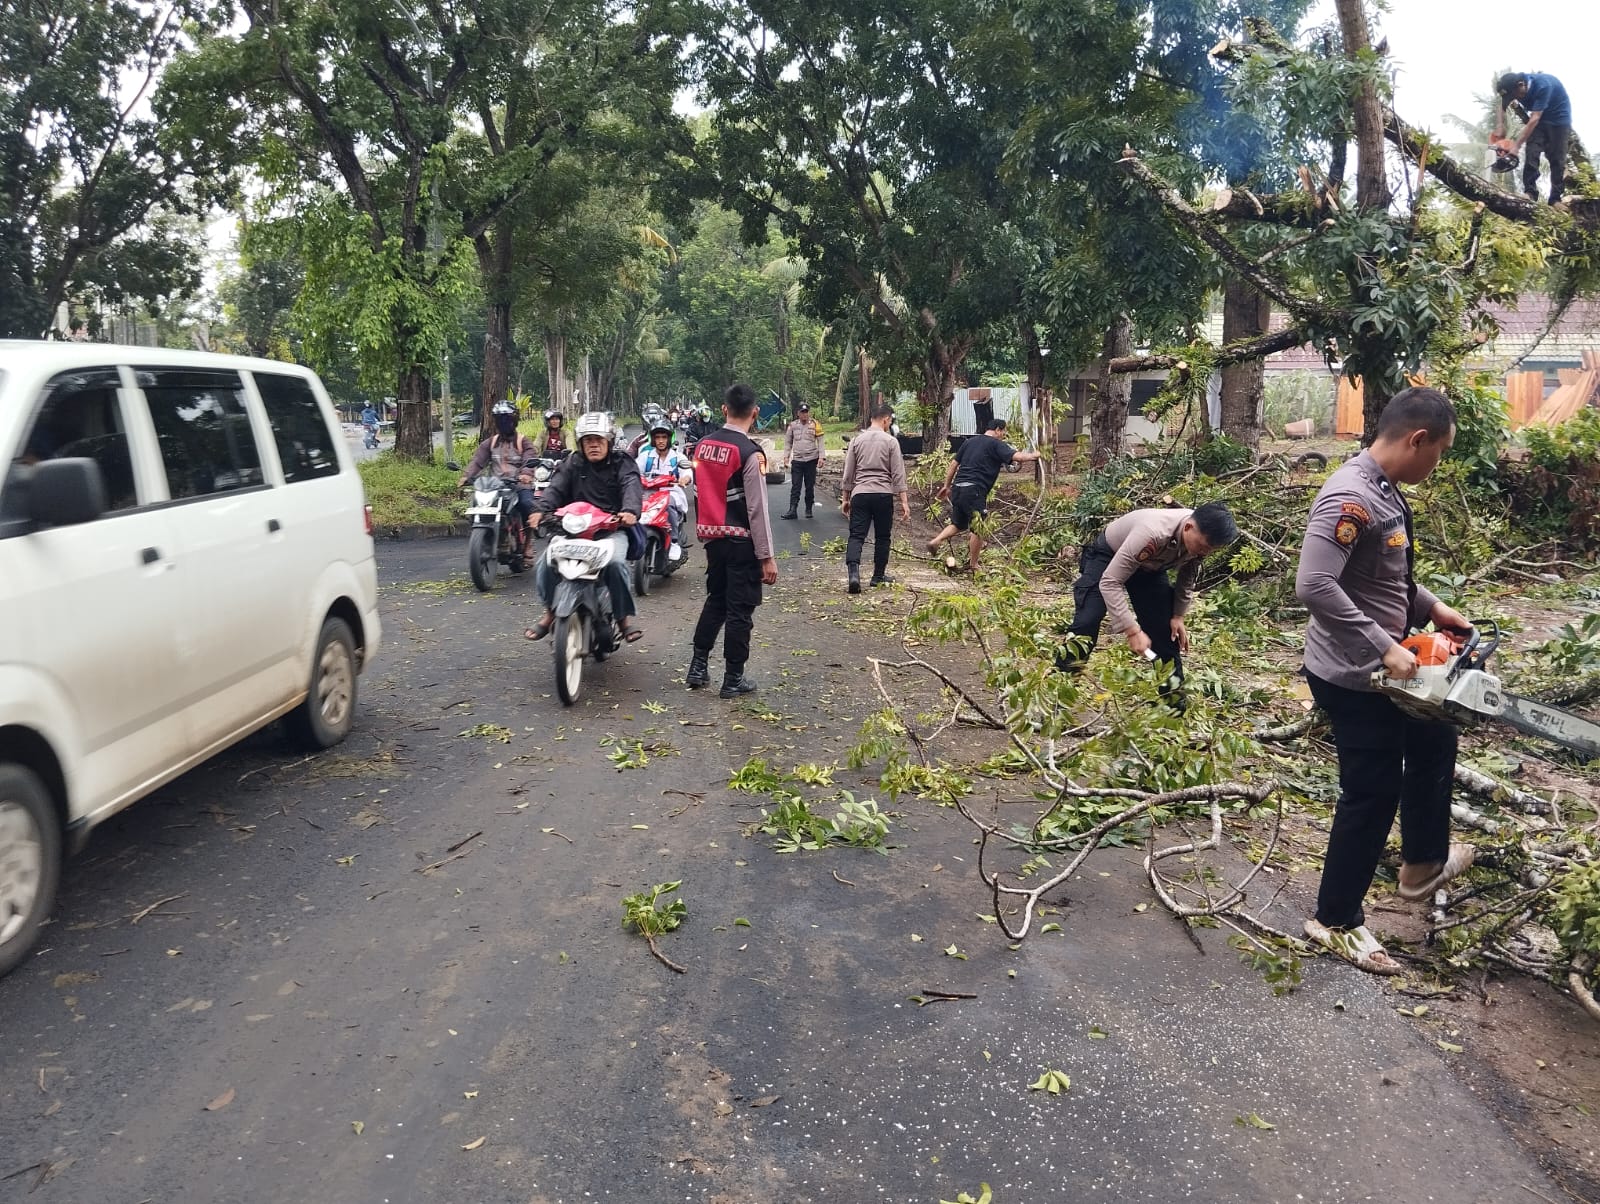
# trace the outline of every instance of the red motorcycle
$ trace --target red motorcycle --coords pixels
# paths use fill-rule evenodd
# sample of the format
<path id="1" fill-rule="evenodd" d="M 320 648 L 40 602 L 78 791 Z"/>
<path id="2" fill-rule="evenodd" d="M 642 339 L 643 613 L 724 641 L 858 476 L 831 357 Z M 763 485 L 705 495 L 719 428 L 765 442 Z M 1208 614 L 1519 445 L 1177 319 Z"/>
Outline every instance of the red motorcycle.
<path id="1" fill-rule="evenodd" d="M 648 595 L 651 577 L 668 577 L 686 562 L 681 544 L 676 546 L 677 556 L 672 555 L 675 546 L 671 533 L 669 510 L 673 492 L 680 484 L 672 474 L 651 475 L 643 479 L 643 501 L 640 528 L 646 539 L 644 551 L 634 563 L 633 580 L 635 593 L 639 596 Z"/>
<path id="2" fill-rule="evenodd" d="M 556 576 L 553 637 L 557 692 L 563 704 L 571 706 L 579 697 L 585 656 L 601 663 L 621 646 L 622 634 L 612 606 L 610 590 L 600 580 L 603 571 L 619 553 L 608 536 L 621 529 L 621 518 L 584 502 L 574 502 L 558 510 L 554 517 L 559 529 L 550 539 L 546 555 Z"/>

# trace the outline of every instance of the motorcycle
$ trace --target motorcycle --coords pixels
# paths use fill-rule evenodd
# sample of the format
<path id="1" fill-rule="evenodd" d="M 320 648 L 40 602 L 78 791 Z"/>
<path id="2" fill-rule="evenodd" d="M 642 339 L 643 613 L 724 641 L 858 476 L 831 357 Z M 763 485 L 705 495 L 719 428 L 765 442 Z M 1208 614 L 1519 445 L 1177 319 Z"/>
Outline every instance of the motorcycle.
<path id="1" fill-rule="evenodd" d="M 603 538 L 621 528 L 621 518 L 584 502 L 574 502 L 555 512 L 560 531 L 551 536 L 546 554 L 555 576 L 553 643 L 557 692 L 562 704 L 572 706 L 581 692 L 584 659 L 589 656 L 601 663 L 621 646 L 622 634 L 612 607 L 610 592 L 601 582 L 601 573 L 614 559 L 613 545 Z"/>
<path id="2" fill-rule="evenodd" d="M 482 593 L 494 589 L 498 564 L 505 564 L 513 574 L 521 574 L 528 565 L 531 540 L 520 516 L 515 511 L 518 495 L 515 483 L 502 478 L 492 472 L 484 472 L 472 483 L 473 503 L 466 511 L 472 522 L 468 548 L 468 567 L 473 584 Z"/>
<path id="3" fill-rule="evenodd" d="M 668 554 L 672 544 L 668 511 L 673 491 L 679 483 L 671 473 L 646 477 L 642 482 L 644 494 L 640 524 L 646 543 L 643 553 L 633 564 L 633 582 L 636 595 L 646 597 L 651 587 L 651 577 L 668 577 L 687 561 L 681 554 L 677 559 L 670 559 Z"/>
<path id="4" fill-rule="evenodd" d="M 368 449 L 377 449 L 379 446 L 378 433 L 378 426 L 375 424 L 363 424 L 364 440 L 364 446 Z"/>

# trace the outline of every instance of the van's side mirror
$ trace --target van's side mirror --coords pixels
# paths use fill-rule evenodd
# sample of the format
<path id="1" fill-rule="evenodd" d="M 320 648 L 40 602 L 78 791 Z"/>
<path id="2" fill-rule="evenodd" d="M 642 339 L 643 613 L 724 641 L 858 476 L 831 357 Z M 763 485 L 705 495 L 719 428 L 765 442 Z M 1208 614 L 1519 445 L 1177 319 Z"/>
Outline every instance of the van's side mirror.
<path id="1" fill-rule="evenodd" d="M 43 526 L 66 526 L 92 521 L 107 511 L 107 494 L 100 466 L 93 458 L 65 458 L 44 461 L 32 467 L 27 484 L 27 517 L 33 524 Z"/>
<path id="2" fill-rule="evenodd" d="M 451 471 L 459 471 L 460 467 L 459 463 L 452 460 L 447 460 L 444 465 L 445 468 Z"/>

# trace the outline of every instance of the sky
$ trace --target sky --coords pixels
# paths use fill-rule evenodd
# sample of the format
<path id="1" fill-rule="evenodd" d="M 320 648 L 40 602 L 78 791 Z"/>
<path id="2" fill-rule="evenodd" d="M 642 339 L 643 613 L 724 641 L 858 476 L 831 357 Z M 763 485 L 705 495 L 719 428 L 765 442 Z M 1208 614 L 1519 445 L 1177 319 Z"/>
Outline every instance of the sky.
<path id="1" fill-rule="evenodd" d="M 1484 0 L 1389 0 L 1389 12 L 1374 15 L 1374 44 L 1388 36 L 1389 62 L 1396 72 L 1394 109 L 1409 124 L 1457 139 L 1460 135 L 1442 120 L 1449 113 L 1472 119 L 1481 111 L 1474 94 L 1489 93 L 1493 76 L 1501 70 L 1540 71 L 1558 76 L 1567 89 L 1574 112 L 1574 126 L 1591 150 L 1600 145 L 1600 72 L 1595 65 L 1595 47 L 1600 44 L 1600 3 L 1595 0 L 1526 0 L 1522 3 Z M 1308 26 L 1336 20 L 1332 0 L 1316 0 L 1306 17 Z"/>

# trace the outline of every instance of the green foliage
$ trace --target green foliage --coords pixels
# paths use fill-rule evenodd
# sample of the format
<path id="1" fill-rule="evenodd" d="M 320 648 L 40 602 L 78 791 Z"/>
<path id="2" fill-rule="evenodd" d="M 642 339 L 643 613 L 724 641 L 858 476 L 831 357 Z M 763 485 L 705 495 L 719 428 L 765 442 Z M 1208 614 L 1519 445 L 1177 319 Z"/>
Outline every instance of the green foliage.
<path id="1" fill-rule="evenodd" d="M 1565 871 L 1555 885 L 1555 900 L 1552 912 L 1553 924 L 1564 949 L 1569 957 L 1585 954 L 1592 958 L 1600 957 L 1600 861 L 1587 864 L 1578 864 Z"/>
<path id="2" fill-rule="evenodd" d="M 203 32 L 228 15 L 195 0 L 164 7 L 121 0 L 22 0 L 0 7 L 0 122 L 6 144 L 0 170 L 0 337 L 41 337 L 62 301 L 155 307 L 199 290 L 199 250 L 191 233 L 173 221 L 174 215 L 199 216 L 223 193 L 236 150 L 185 93 L 182 71 L 173 69 L 190 34 Z"/>
<path id="3" fill-rule="evenodd" d="M 1562 540 L 1570 547 L 1583 550 L 1600 549 L 1600 411 L 1589 407 L 1559 427 L 1529 426 L 1521 434 L 1529 455 L 1526 463 L 1507 465 L 1505 472 L 1509 492 L 1521 517 L 1542 534 Z"/>
<path id="4" fill-rule="evenodd" d="M 1302 981 L 1302 960 L 1288 942 L 1269 941 L 1240 934 L 1229 938 L 1229 945 L 1235 949 L 1244 964 L 1259 974 L 1271 988 L 1275 997 L 1291 993 Z"/>
<path id="5" fill-rule="evenodd" d="M 831 818 L 814 810 L 811 805 L 798 795 L 781 791 L 774 794 L 777 804 L 772 810 L 762 810 L 762 818 L 755 826 L 756 831 L 775 837 L 773 851 L 783 854 L 805 850 L 816 851 L 834 843 L 886 853 L 885 841 L 889 830 L 889 821 L 873 799 L 857 800 L 851 792 L 842 790 L 837 793 L 837 809 Z"/>
<path id="6" fill-rule="evenodd" d="M 1537 650 L 1554 674 L 1564 676 L 1590 672 L 1600 668 L 1600 611 L 1592 611 L 1579 623 L 1567 623 Z"/>
<path id="7" fill-rule="evenodd" d="M 460 520 L 462 501 L 457 486 L 458 474 L 439 465 L 403 460 L 386 451 L 358 465 L 367 501 L 372 508 L 374 525 L 384 530 L 413 525 L 444 525 Z"/>
<path id="8" fill-rule="evenodd" d="M 1497 476 L 1500 450 L 1510 439 L 1509 418 L 1502 390 L 1487 373 L 1475 373 L 1464 382 L 1456 383 L 1440 381 L 1455 407 L 1457 422 L 1456 436 L 1448 457 L 1465 466 L 1469 482 L 1477 486 L 1493 486 Z"/>
<path id="9" fill-rule="evenodd" d="M 647 938 L 652 938 L 678 929 L 688 914 L 686 903 L 681 897 L 666 899 L 682 886 L 679 880 L 655 885 L 646 891 L 623 897 L 622 903 L 623 915 L 622 928 L 636 931 Z"/>

